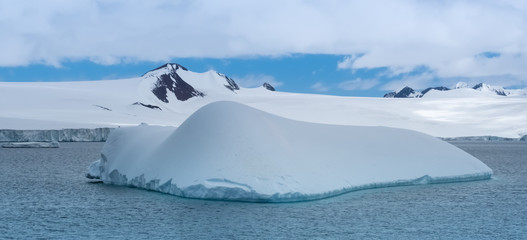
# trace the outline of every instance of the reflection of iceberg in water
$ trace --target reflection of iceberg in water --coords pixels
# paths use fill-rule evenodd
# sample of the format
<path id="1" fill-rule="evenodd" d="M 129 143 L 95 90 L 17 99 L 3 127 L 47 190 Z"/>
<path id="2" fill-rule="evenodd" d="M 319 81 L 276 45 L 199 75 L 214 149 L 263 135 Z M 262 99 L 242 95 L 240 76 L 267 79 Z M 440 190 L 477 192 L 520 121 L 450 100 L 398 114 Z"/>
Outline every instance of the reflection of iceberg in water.
<path id="1" fill-rule="evenodd" d="M 478 180 L 491 178 L 492 170 L 477 159 L 450 144 L 419 132 L 385 127 L 360 127 L 316 124 L 289 120 L 233 102 L 216 102 L 203 107 L 188 118 L 179 128 L 143 126 L 117 129 L 111 134 L 102 151 L 102 157 L 89 167 L 88 177 L 100 178 L 106 183 L 133 186 L 191 198 L 265 202 L 283 202 L 309 200 L 328 197 L 351 191 L 370 188 L 405 185 Z"/>

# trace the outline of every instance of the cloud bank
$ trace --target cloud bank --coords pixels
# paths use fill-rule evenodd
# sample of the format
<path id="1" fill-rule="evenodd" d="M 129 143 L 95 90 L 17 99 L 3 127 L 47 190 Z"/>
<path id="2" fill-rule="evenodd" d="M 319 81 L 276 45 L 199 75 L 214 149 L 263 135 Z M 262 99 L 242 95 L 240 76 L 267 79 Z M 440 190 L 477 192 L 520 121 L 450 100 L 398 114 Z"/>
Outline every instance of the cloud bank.
<path id="1" fill-rule="evenodd" d="M 338 69 L 354 69 L 386 67 L 395 75 L 411 71 L 418 66 L 426 66 L 437 78 L 482 77 L 504 76 L 527 84 L 527 1 L 517 0 L 446 1 L 390 0 L 356 1 L 340 0 L 308 1 L 299 0 L 237 1 L 213 1 L 199 0 L 177 1 L 168 0 L 150 1 L 126 0 L 104 1 L 90 1 L 86 0 L 12 1 L 0 1 L 0 66 L 21 66 L 31 64 L 44 64 L 60 66 L 61 62 L 88 59 L 96 63 L 109 65 L 137 61 L 165 61 L 180 57 L 207 57 L 218 58 L 272 56 L 285 56 L 296 53 L 313 54 L 342 54 L 351 56 L 338 63 Z"/>

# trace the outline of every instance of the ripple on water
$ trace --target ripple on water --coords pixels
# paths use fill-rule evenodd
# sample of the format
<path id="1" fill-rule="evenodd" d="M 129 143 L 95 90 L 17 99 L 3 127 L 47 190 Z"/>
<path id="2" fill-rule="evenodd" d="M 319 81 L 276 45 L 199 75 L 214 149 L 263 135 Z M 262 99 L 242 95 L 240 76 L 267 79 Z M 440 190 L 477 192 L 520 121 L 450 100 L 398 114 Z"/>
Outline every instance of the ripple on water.
<path id="1" fill-rule="evenodd" d="M 421 239 L 425 238 L 520 239 L 527 235 L 527 211 L 524 205 L 527 200 L 527 179 L 523 176 L 527 169 L 527 144 L 516 142 L 456 142 L 457 146 L 477 157 L 494 170 L 494 180 L 385 188 L 360 191 L 318 201 L 282 204 L 262 204 L 196 200 L 186 199 L 144 190 L 100 184 L 84 178 L 86 167 L 94 160 L 98 158 L 102 143 L 63 143 L 59 149 L 0 149 L 0 180 L 3 186 L 0 192 L 0 238 L 106 238 L 111 237 L 124 239 L 181 238 L 219 239 L 248 238 L 382 238 Z"/>

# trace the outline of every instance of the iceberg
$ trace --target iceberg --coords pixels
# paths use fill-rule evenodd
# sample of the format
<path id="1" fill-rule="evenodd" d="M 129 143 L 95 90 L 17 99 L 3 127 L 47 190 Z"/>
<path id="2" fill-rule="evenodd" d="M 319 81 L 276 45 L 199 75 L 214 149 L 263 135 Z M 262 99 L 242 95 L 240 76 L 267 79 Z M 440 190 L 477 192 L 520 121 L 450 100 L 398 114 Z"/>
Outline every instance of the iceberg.
<path id="1" fill-rule="evenodd" d="M 178 127 L 164 127 L 143 125 L 116 129 L 112 131 L 101 152 L 101 158 L 90 165 L 87 177 L 101 179 L 104 183 L 129 186 L 162 192 L 188 198 L 256 202 L 289 202 L 320 199 L 362 189 L 393 186 L 466 181 L 489 179 L 493 171 L 473 156 L 446 142 L 416 131 L 385 127 L 366 127 L 319 124 L 291 120 L 233 102 L 214 102 L 199 109 Z"/>

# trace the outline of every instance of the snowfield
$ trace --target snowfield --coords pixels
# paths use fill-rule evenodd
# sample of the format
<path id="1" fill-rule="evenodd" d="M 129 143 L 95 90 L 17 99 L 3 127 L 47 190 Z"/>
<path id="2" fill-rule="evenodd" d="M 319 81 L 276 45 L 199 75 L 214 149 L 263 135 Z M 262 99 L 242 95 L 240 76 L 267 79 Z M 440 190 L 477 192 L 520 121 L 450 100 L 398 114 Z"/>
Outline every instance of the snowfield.
<path id="1" fill-rule="evenodd" d="M 85 132 L 80 128 L 116 128 L 110 133 L 101 153 L 101 159 L 89 166 L 87 177 L 101 179 L 105 183 L 138 187 L 190 198 L 259 202 L 286 202 L 319 199 L 366 188 L 489 179 L 493 171 L 477 159 L 457 148 L 434 137 L 490 136 L 518 138 L 527 134 L 527 96 L 520 90 L 506 96 L 499 96 L 485 84 L 480 89 L 458 88 L 446 92 L 431 90 L 421 98 L 379 98 L 347 97 L 279 92 L 269 85 L 251 89 L 240 87 L 231 78 L 213 71 L 194 73 L 177 64 L 166 64 L 138 78 L 85 82 L 36 82 L 26 83 L 0 82 L 0 132 L 4 138 L 19 138 L 36 133 L 29 131 L 18 132 L 10 129 L 61 129 L 76 139 L 93 138 L 106 138 L 104 131 Z M 57 141 L 54 130 L 37 132 Z"/>
<path id="2" fill-rule="evenodd" d="M 260 202 L 286 202 L 319 199 L 357 190 L 378 187 L 490 179 L 493 171 L 477 159 L 448 143 L 415 131 L 384 127 L 364 127 L 320 124 L 296 121 L 273 115 L 235 102 L 215 102 L 198 110 L 177 128 L 144 125 L 117 129 L 111 133 L 102 151 L 102 157 L 88 168 L 88 177 L 101 179 L 106 183 L 131 186 L 192 198 Z"/>
<path id="3" fill-rule="evenodd" d="M 239 88 L 224 75 L 211 71 L 203 73 L 197 73 L 189 71 L 176 64 L 167 64 L 138 78 L 115 80 L 76 82 L 32 82 L 28 83 L 0 82 L 0 129 L 45 129 L 118 127 L 123 126 L 136 126 L 141 123 L 164 126 L 178 126 L 199 108 L 216 101 L 231 101 L 241 103 L 276 115 L 295 120 L 316 123 L 362 126 L 383 126 L 415 130 L 437 137 L 490 136 L 517 138 L 527 134 L 527 95 L 499 96 L 493 93 L 466 88 L 455 89 L 443 92 L 432 90 L 422 98 L 394 99 L 383 98 L 349 97 L 279 92 L 269 91 L 263 87 L 255 88 Z M 174 73 L 204 96 L 195 96 L 181 102 L 168 92 L 165 103 L 153 94 L 159 77 L 170 72 Z"/>

